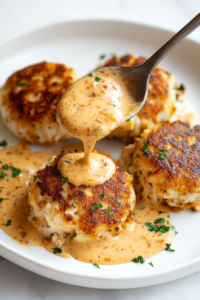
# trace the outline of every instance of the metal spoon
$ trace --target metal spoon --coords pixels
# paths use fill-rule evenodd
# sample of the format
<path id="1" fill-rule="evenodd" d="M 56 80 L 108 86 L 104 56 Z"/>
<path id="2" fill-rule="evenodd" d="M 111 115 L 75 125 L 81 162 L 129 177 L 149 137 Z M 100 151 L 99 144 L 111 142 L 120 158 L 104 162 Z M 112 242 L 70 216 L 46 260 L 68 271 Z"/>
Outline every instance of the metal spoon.
<path id="1" fill-rule="evenodd" d="M 127 118 L 128 119 L 132 117 L 141 109 L 145 102 L 147 96 L 149 79 L 152 72 L 157 65 L 175 46 L 195 29 L 200 25 L 200 13 L 194 18 L 186 25 L 166 43 L 146 61 L 146 62 L 139 66 L 135 67 L 108 67 L 113 69 L 115 68 L 126 81 L 129 91 L 135 102 L 139 104 L 138 109 Z M 104 71 L 108 68 L 102 68 L 97 71 Z"/>

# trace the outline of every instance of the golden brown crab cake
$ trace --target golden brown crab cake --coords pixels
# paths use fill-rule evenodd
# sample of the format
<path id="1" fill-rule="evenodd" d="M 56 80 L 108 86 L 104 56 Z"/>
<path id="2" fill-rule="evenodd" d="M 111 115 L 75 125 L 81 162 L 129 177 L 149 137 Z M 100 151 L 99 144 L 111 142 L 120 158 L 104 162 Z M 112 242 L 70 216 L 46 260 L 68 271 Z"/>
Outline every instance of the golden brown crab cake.
<path id="1" fill-rule="evenodd" d="M 135 195 L 133 187 L 132 176 L 121 168 L 117 167 L 115 174 L 107 181 L 104 184 L 96 186 L 75 186 L 69 183 L 67 179 L 62 177 L 57 166 L 59 160 L 67 153 L 63 151 L 60 155 L 53 157 L 49 163 L 44 166 L 44 168 L 38 171 L 31 184 L 29 190 L 29 201 L 31 208 L 29 219 L 34 225 L 44 236 L 51 237 L 53 241 L 58 247 L 65 243 L 68 236 L 71 235 L 77 241 L 82 242 L 88 240 L 94 240 L 106 237 L 112 237 L 119 234 L 122 230 L 131 225 L 131 214 L 135 205 Z"/>
<path id="2" fill-rule="evenodd" d="M 164 199 L 170 206 L 185 209 L 192 208 L 196 210 L 200 210 L 200 140 L 200 124 L 192 128 L 187 124 L 179 121 L 174 123 L 168 123 L 164 125 L 156 125 L 152 130 L 146 129 L 137 140 L 132 148 L 132 155 L 130 150 L 129 156 L 132 156 L 132 167 L 132 171 L 135 175 L 136 182 L 140 182 L 137 188 L 137 192 L 142 191 L 143 198 L 147 197 L 155 200 L 160 199 Z"/>
<path id="3" fill-rule="evenodd" d="M 17 136 L 29 142 L 44 144 L 56 144 L 59 140 L 68 138 L 69 137 L 56 120 L 58 102 L 65 91 L 78 77 L 74 69 L 68 67 L 62 64 L 42 62 L 18 71 L 12 74 L 7 80 L 5 84 L 0 91 L 0 107 L 5 125 Z"/>
<path id="4" fill-rule="evenodd" d="M 108 137 L 115 137 L 120 139 L 127 143 L 131 143 L 134 141 L 135 137 L 139 136 L 142 131 L 147 128 L 151 128 L 157 124 L 161 124 L 171 119 L 175 111 L 176 92 L 175 85 L 175 81 L 174 76 L 158 67 L 156 67 L 151 75 L 149 83 L 147 99 L 144 105 L 137 115 L 127 122 L 113 131 Z M 98 67 L 99 68 L 113 66 L 125 66 L 129 67 L 133 66 L 137 66 L 145 62 L 146 58 L 142 57 L 136 58 L 129 54 L 121 57 L 115 57 L 109 60 L 103 65 Z"/>

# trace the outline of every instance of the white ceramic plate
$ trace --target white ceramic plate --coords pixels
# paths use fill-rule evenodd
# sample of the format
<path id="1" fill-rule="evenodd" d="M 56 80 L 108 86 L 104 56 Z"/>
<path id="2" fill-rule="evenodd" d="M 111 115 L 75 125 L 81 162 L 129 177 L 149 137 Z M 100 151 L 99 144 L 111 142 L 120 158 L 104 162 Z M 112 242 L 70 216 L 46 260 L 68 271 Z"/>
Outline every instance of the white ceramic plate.
<path id="1" fill-rule="evenodd" d="M 131 53 L 137 56 L 142 55 L 148 57 L 166 41 L 172 36 L 171 32 L 132 23 L 115 21 L 79 21 L 75 22 L 64 23 L 42 28 L 0 41 L 0 86 L 11 73 L 28 65 L 46 60 L 66 64 L 75 68 L 80 75 L 84 75 L 99 64 L 99 55 L 113 52 L 119 55 Z M 165 282 L 176 279 L 200 270 L 200 213 L 195 213 L 191 211 L 185 211 L 179 214 L 172 214 L 172 220 L 178 232 L 173 247 L 176 251 L 172 253 L 165 251 L 149 259 L 142 265 L 131 263 L 109 266 L 101 266 L 100 270 L 91 265 L 77 261 L 73 258 L 65 259 L 53 255 L 41 248 L 37 247 L 26 248 L 16 242 L 0 230 L 0 254 L 7 259 L 23 267 L 46 277 L 59 281 L 76 285 L 94 288 L 110 288 L 115 289 L 141 287 Z M 175 75 L 178 82 L 186 84 L 188 97 L 194 104 L 200 112 L 199 96 L 200 92 L 200 45 L 190 40 L 185 40 L 160 64 Z M 108 148 L 117 158 L 124 145 L 117 141 L 105 141 L 98 142 L 98 148 Z M 0 118 L 0 140 L 5 138 L 11 146 L 20 141 L 6 129 Z M 33 145 L 32 150 L 38 151 L 46 147 Z M 153 268 L 147 264 L 152 261 L 155 267 Z"/>

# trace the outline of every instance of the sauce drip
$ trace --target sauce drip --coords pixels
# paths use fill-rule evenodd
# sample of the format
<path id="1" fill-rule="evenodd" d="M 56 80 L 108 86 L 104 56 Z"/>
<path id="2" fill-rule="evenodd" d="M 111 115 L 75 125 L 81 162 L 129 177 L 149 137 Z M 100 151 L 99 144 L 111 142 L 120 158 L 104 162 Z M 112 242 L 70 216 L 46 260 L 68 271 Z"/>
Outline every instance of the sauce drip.
<path id="1" fill-rule="evenodd" d="M 59 165 L 59 170 L 64 177 L 67 177 L 69 182 L 75 185 L 99 185 L 110 179 L 115 172 L 116 168 L 114 163 L 108 158 L 97 154 L 93 155 L 92 154 L 96 141 L 106 136 L 112 131 L 123 123 L 131 115 L 137 110 L 138 106 L 129 93 L 126 83 L 117 68 L 107 68 L 104 70 L 95 72 L 83 77 L 70 87 L 63 96 L 59 104 L 58 111 L 58 118 L 61 124 L 70 135 L 82 140 L 84 145 L 84 157 L 77 154 L 67 154 Z"/>

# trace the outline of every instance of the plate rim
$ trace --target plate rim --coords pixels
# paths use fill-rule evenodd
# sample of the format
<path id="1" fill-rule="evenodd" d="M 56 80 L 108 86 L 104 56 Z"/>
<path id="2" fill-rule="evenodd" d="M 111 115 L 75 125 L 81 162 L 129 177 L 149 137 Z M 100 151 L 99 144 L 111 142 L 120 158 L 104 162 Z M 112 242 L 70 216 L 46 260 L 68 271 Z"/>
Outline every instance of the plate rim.
<path id="1" fill-rule="evenodd" d="M 168 270 L 158 271 L 151 274 L 143 275 L 139 275 L 132 274 L 126 277 L 126 274 L 122 277 L 113 277 L 109 274 L 110 275 L 103 275 L 103 276 L 99 273 L 92 275 L 77 274 L 77 272 L 59 270 L 56 266 L 52 267 L 51 265 L 45 264 L 45 262 L 40 262 L 34 257 L 31 258 L 27 255 L 22 255 L 18 249 L 13 248 L 5 242 L 0 241 L 0 249 L 2 248 L 19 257 L 24 260 L 46 269 L 57 272 L 61 274 L 76 276 L 80 278 L 95 279 L 103 281 L 103 280 L 110 281 L 114 280 L 115 282 L 120 280 L 120 281 L 141 279 L 148 280 L 150 277 L 152 281 L 159 276 L 168 275 L 171 273 L 175 274 L 175 277 L 179 278 L 191 273 L 195 272 L 195 270 L 186 274 L 176 275 L 181 271 L 185 270 L 190 267 L 199 265 L 198 270 L 200 267 L 200 256 L 187 262 L 181 264 L 177 267 L 173 267 Z M 173 35 L 175 33 L 171 30 L 170 30 L 156 26 L 150 25 L 143 23 L 136 22 L 129 20 L 127 21 L 123 20 L 106 18 L 104 19 L 91 19 L 83 19 L 71 20 L 67 21 L 55 22 L 50 24 L 38 26 L 35 28 L 24 30 L 0 39 L 0 47 L 13 40 L 18 38 L 22 38 L 28 34 L 32 34 L 36 33 L 40 30 L 49 30 L 54 27 L 64 26 L 66 25 L 78 23 L 102 23 L 106 22 L 113 23 L 118 23 L 135 26 L 139 26 L 151 30 L 156 30 L 164 33 Z M 191 43 L 195 44 L 195 47 L 200 47 L 200 43 L 196 40 L 188 37 L 186 40 Z M 170 281 L 170 279 L 168 280 L 160 281 L 159 283 Z M 104 287 L 98 286 L 98 288 L 111 288 L 109 287 Z M 12 261 L 16 264 L 18 264 L 11 259 L 7 258 L 8 260 Z M 33 271 L 28 267 L 23 267 L 31 271 Z M 41 272 L 34 272 L 40 274 L 41 276 Z M 116 287 L 115 288 L 122 288 L 124 287 Z M 4 62 L 4 59 L 0 60 Z M 8 255 L 2 255 L 4 257 Z M 110 265 L 106 267 L 112 267 Z M 48 277 L 52 279 L 56 278 Z M 143 285 L 147 287 L 147 284 Z M 86 284 L 81 286 L 87 286 Z M 130 286 L 125 288 L 130 288 Z"/>

